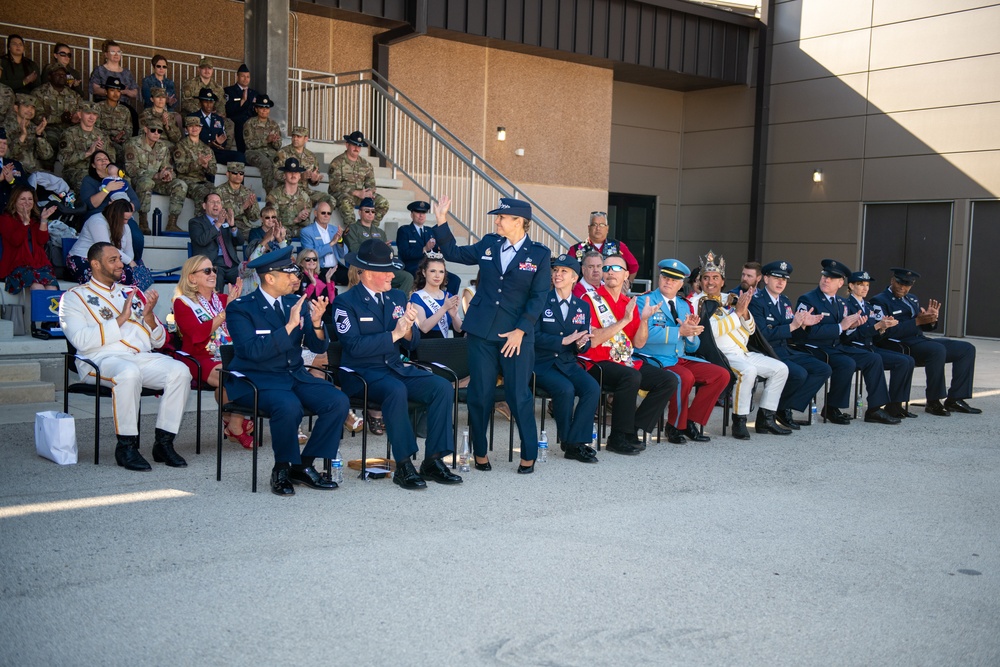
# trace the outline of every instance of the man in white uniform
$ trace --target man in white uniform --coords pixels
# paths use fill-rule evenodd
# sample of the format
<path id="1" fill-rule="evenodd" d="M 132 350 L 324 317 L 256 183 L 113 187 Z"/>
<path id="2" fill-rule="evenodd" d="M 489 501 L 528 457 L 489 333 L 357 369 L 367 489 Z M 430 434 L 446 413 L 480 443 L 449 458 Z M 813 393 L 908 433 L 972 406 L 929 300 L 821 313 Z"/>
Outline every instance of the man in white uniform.
<path id="1" fill-rule="evenodd" d="M 163 390 L 156 423 L 153 459 L 172 467 L 186 467 L 186 461 L 175 452 L 173 445 L 191 387 L 190 373 L 185 363 L 151 351 L 165 344 L 166 331 L 153 312 L 159 295 L 155 291 L 147 295 L 137 288 L 118 284 L 124 267 L 119 252 L 111 243 L 99 242 L 91 246 L 87 257 L 93 276 L 89 282 L 67 291 L 62 297 L 59 310 L 60 324 L 68 340 L 81 354 L 97 363 L 101 370 L 101 384 L 112 389 L 113 413 L 117 437 L 116 463 L 129 470 L 150 471 L 151 466 L 138 451 L 138 411 L 142 387 Z M 77 365 L 82 381 L 93 378 L 96 371 L 82 363 Z"/>

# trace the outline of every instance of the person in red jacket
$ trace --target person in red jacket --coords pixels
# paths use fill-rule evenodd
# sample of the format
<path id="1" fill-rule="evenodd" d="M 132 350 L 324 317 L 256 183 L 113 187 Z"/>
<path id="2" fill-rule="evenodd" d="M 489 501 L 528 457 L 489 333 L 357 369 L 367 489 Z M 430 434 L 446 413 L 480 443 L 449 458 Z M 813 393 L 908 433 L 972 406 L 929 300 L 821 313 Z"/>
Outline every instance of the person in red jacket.
<path id="1" fill-rule="evenodd" d="M 55 205 L 39 211 L 34 190 L 22 187 L 15 187 L 4 211 L 0 216 L 0 239 L 2 243 L 2 254 L 0 258 L 0 279 L 6 280 L 5 289 L 10 294 L 20 294 L 24 289 L 33 290 L 37 289 L 58 290 L 58 284 L 45 247 L 49 239 L 48 226 L 49 217 L 56 211 Z M 25 301 L 30 309 L 30 298 Z M 26 320 L 30 321 L 30 312 Z"/>

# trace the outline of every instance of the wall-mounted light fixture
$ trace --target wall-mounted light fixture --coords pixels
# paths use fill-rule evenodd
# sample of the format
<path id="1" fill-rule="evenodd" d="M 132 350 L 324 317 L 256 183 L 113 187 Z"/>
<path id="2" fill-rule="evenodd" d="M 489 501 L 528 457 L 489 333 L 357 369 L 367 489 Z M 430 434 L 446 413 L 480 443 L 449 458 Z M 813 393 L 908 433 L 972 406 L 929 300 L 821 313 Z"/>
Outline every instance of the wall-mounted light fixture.
<path id="1" fill-rule="evenodd" d="M 523 148 L 519 148 L 514 151 L 516 156 L 522 157 L 525 155 L 525 151 Z"/>
<path id="2" fill-rule="evenodd" d="M 814 183 L 823 183 L 823 173 L 822 169 L 815 169 L 813 172 L 812 179 Z"/>
<path id="3" fill-rule="evenodd" d="M 505 127 L 497 127 L 497 141 L 506 141 L 506 132 Z"/>

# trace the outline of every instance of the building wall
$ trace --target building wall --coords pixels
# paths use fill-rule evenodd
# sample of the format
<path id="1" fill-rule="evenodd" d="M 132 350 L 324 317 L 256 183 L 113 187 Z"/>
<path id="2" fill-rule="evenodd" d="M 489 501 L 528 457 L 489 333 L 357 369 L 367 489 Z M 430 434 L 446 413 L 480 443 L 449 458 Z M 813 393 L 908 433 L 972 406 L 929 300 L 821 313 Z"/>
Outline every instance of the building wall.
<path id="1" fill-rule="evenodd" d="M 776 5 L 766 206 L 765 259 L 784 257 L 794 261 L 797 269 L 788 292 L 800 292 L 813 284 L 821 257 L 835 256 L 855 267 L 860 260 L 864 202 L 955 200 L 949 303 L 959 306 L 966 277 L 969 200 L 1000 196 L 1000 3 L 971 0 L 955 0 L 945 3 L 928 0 L 784 0 Z M 961 307 L 949 307 L 948 332 L 960 332 Z M 823 169 L 824 183 L 814 184 L 810 178 L 815 168 Z"/>

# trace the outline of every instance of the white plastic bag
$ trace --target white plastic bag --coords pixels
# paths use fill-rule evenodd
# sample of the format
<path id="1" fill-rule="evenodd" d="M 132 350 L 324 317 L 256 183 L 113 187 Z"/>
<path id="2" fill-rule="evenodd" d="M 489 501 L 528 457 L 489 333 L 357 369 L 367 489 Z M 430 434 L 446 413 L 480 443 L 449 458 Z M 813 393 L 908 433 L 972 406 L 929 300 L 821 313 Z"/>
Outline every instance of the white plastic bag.
<path id="1" fill-rule="evenodd" d="M 67 413 L 52 411 L 36 412 L 35 429 L 36 450 L 39 455 L 62 465 L 76 464 L 78 460 L 78 449 L 76 437 L 75 424 L 73 416 Z"/>

